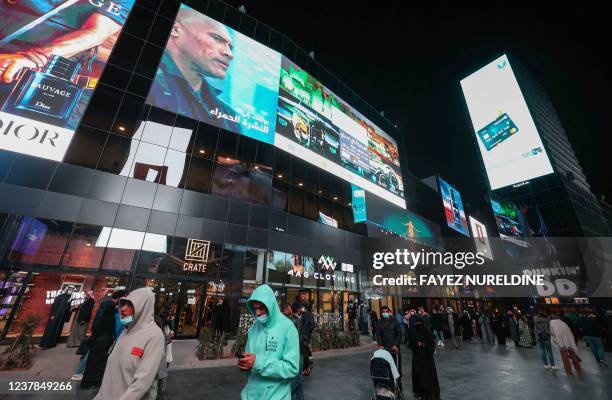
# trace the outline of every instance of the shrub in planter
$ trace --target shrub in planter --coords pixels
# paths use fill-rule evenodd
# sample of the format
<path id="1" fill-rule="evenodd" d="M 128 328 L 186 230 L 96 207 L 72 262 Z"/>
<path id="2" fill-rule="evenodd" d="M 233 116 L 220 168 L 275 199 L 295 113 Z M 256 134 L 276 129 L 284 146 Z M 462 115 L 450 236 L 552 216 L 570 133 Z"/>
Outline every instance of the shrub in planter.
<path id="1" fill-rule="evenodd" d="M 39 317 L 32 315 L 27 315 L 23 323 L 19 335 L 13 344 L 4 352 L 0 358 L 0 370 L 21 369 L 27 369 L 31 367 L 32 363 L 32 356 L 34 352 L 34 346 L 32 343 L 32 335 L 35 329 L 38 325 L 40 321 Z"/>

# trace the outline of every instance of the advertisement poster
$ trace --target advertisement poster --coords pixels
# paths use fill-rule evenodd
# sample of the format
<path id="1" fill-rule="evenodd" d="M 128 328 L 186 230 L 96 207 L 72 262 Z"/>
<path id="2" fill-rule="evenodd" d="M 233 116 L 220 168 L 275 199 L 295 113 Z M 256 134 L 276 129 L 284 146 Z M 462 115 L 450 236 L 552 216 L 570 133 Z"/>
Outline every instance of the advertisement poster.
<path id="1" fill-rule="evenodd" d="M 353 213 L 354 219 L 354 223 L 358 223 L 363 222 L 367 220 L 366 198 L 365 191 L 357 186 L 351 183 L 352 193 L 352 200 L 351 205 Z"/>
<path id="2" fill-rule="evenodd" d="M 147 100 L 149 104 L 237 133 L 268 143 L 273 144 L 281 58 L 280 54 L 213 19 L 186 6 L 181 5 Z"/>
<path id="3" fill-rule="evenodd" d="M 86 108 L 112 49 L 133 5 L 134 0 L 68 0 L 60 1 L 26 0 L 3 2 L 0 31 L 0 148 L 16 152 L 58 161 L 62 160 L 78 124 Z"/>
<path id="4" fill-rule="evenodd" d="M 514 203 L 491 195 L 491 204 L 501 240 L 502 239 L 509 241 L 522 247 L 527 247 L 528 243 L 520 238 L 527 236 L 528 228 L 523 214 Z"/>
<path id="5" fill-rule="evenodd" d="M 323 224 L 328 225 L 333 227 L 338 228 L 338 224 L 337 220 L 319 211 L 319 222 Z"/>
<path id="6" fill-rule="evenodd" d="M 449 227 L 469 237 L 466 215 L 463 206 L 460 194 L 457 190 L 441 178 L 438 178 L 439 182 L 440 191 L 443 201 L 446 220 Z"/>
<path id="7" fill-rule="evenodd" d="M 405 204 L 398 149 L 396 142 L 366 118 L 343 101 L 305 71 L 282 55 L 213 19 L 182 4 L 179 11 L 150 92 L 147 99 L 148 104 L 271 144 L 300 158 L 403 208 Z"/>
<path id="8" fill-rule="evenodd" d="M 470 225 L 476 248 L 476 251 L 482 253 L 486 257 L 491 260 L 493 260 L 492 252 L 488 237 L 487 231 L 485 225 L 471 216 L 469 216 Z"/>
<path id="9" fill-rule="evenodd" d="M 491 190 L 501 188 L 552 173 L 553 169 L 509 61 L 508 56 L 504 55 L 462 80 L 461 85 L 489 181 Z"/>

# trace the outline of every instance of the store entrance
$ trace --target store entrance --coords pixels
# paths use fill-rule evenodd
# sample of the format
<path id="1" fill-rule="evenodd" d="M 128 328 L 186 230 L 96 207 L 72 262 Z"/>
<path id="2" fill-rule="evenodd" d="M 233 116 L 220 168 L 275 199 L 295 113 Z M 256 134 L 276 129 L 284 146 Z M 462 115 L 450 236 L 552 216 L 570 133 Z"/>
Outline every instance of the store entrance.
<path id="1" fill-rule="evenodd" d="M 164 307 L 169 307 L 174 318 L 174 329 L 176 338 L 189 338 L 197 337 L 199 328 L 199 324 L 203 302 L 203 298 L 202 294 L 205 293 L 206 284 L 199 282 L 180 281 L 167 279 L 154 279 L 145 279 L 145 284 L 153 290 L 155 294 L 155 311 L 156 313 Z"/>

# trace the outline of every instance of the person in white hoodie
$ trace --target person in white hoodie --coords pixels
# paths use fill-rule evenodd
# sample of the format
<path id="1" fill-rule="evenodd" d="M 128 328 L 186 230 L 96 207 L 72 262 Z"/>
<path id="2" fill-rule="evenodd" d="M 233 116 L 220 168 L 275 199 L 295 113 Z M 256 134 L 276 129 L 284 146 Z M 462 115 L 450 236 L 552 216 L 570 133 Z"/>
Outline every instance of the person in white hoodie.
<path id="1" fill-rule="evenodd" d="M 570 363 L 571 362 L 576 370 L 577 374 L 582 372 L 579 358 L 577 354 L 577 346 L 572 332 L 568 325 L 557 316 L 553 316 L 550 322 L 550 332 L 553 343 L 559 347 L 565 371 L 568 375 L 572 375 L 572 369 Z"/>
<path id="2" fill-rule="evenodd" d="M 154 320 L 154 311 L 155 297 L 150 288 L 141 288 L 133 291 L 125 298 L 120 300 L 120 306 L 121 322 L 126 328 L 116 341 L 108 360 L 100 389 L 94 400 L 142 400 L 155 399 L 157 395 L 157 386 L 156 379 L 161 360 L 164 356 L 165 341 L 164 334 Z"/>

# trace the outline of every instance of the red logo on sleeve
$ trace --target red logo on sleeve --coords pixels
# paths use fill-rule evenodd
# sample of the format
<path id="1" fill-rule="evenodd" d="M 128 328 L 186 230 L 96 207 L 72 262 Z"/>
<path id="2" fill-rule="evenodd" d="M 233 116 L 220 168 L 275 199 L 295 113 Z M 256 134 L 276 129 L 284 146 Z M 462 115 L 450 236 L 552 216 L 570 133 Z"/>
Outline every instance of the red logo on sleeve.
<path id="1" fill-rule="evenodd" d="M 144 349 L 137 347 L 133 347 L 131 351 L 131 355 L 133 355 L 142 358 L 142 357 L 144 354 Z"/>

